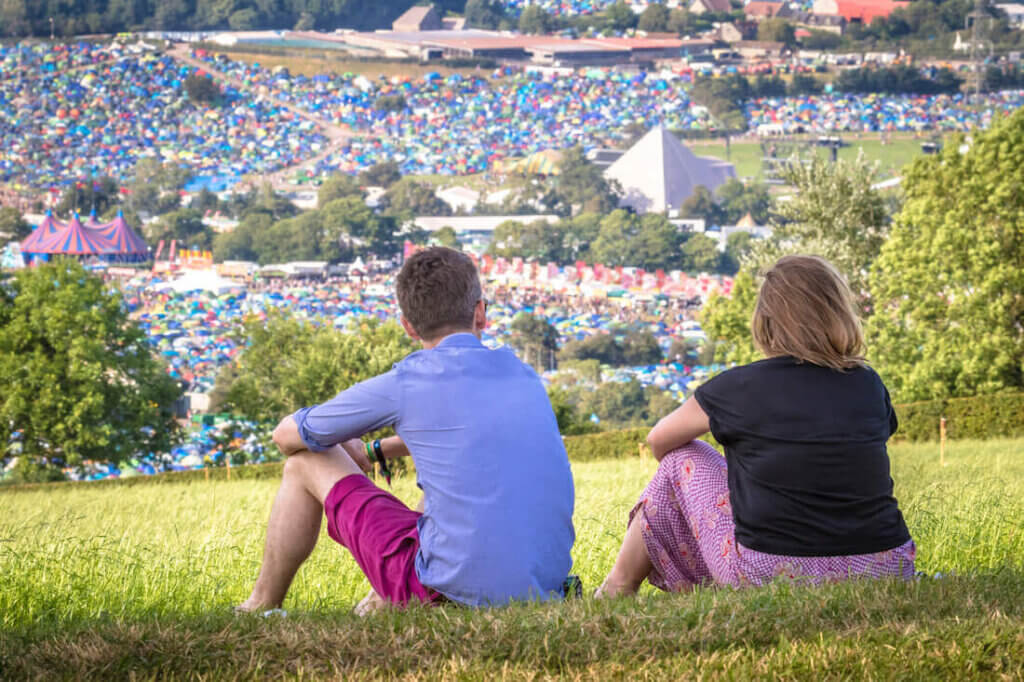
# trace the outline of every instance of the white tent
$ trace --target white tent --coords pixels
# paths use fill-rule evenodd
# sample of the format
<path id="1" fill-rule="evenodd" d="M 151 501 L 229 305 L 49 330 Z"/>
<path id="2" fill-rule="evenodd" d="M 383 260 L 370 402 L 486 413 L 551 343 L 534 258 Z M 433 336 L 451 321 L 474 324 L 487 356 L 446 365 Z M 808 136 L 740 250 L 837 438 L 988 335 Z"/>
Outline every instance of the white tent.
<path id="1" fill-rule="evenodd" d="M 205 291 L 214 293 L 218 295 L 241 289 L 245 289 L 245 285 L 220 276 L 214 270 L 196 270 L 187 272 L 177 280 L 157 285 L 159 290 L 183 293 L 194 291 Z"/>
<path id="2" fill-rule="evenodd" d="M 605 171 L 605 178 L 618 181 L 625 193 L 619 205 L 633 208 L 637 213 L 662 212 L 677 208 L 691 196 L 698 185 L 703 185 L 712 192 L 730 178 L 737 177 L 733 164 L 714 158 L 697 156 L 664 128 L 659 126 L 650 131 Z"/>

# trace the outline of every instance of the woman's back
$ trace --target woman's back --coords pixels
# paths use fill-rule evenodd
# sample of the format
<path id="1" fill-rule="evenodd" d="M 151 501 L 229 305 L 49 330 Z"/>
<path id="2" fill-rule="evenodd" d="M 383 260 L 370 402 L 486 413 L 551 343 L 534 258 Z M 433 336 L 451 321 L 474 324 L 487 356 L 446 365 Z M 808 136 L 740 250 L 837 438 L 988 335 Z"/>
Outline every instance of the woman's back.
<path id="1" fill-rule="evenodd" d="M 858 367 L 840 371 L 781 356 L 728 370 L 700 387 L 695 398 L 709 418 L 712 434 L 726 448 L 730 495 L 738 543 L 757 551 L 794 556 L 834 556 L 884 551 L 908 541 L 910 537 L 893 495 L 885 442 L 898 426 L 885 386 L 872 368 Z"/>

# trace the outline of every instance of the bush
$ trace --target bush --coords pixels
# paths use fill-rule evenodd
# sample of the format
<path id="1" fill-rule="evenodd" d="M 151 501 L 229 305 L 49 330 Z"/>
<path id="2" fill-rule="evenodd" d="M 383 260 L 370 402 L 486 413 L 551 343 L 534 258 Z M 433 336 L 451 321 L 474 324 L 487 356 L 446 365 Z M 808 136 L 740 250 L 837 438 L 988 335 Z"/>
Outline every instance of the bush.
<path id="1" fill-rule="evenodd" d="M 939 418 L 946 417 L 947 437 L 953 439 L 981 439 L 1024 436 L 1024 393 L 1003 393 L 990 395 L 919 402 L 894 406 L 901 425 L 895 437 L 900 440 L 915 441 L 939 440 Z"/>

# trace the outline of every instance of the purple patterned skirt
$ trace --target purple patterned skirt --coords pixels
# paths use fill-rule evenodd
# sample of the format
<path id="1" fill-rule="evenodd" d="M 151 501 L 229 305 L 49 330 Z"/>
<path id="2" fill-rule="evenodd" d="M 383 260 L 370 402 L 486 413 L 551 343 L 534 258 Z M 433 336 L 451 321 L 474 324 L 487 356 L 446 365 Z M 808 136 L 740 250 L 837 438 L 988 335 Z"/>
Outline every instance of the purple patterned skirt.
<path id="1" fill-rule="evenodd" d="M 760 586 L 778 577 L 812 584 L 858 577 L 901 577 L 908 580 L 914 576 L 915 546 L 912 540 L 894 549 L 872 554 L 825 557 L 797 557 L 768 554 L 744 547 L 736 541 L 728 488 L 726 461 L 713 447 L 701 441 L 694 441 L 664 456 L 657 472 L 629 516 L 631 522 L 637 511 L 642 511 L 642 534 L 653 568 L 648 580 L 652 585 L 667 591 L 687 591 L 698 585 Z"/>

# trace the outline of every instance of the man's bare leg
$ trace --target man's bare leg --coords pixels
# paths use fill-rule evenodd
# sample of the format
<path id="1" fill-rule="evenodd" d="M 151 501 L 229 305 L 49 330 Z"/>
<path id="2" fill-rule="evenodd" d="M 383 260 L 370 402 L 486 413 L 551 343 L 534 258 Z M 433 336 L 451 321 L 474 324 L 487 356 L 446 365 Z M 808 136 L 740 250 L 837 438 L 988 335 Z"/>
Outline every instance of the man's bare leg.
<path id="1" fill-rule="evenodd" d="M 292 455 L 285 461 L 282 482 L 270 514 L 262 566 L 250 597 L 237 608 L 242 611 L 253 611 L 280 607 L 298 569 L 315 547 L 320 531 L 324 500 L 338 480 L 352 474 L 362 474 L 361 470 L 341 447 L 336 446 L 323 453 L 299 452 Z"/>
<path id="2" fill-rule="evenodd" d="M 642 535 L 643 511 L 638 511 L 629 525 L 621 548 L 613 568 L 595 593 L 596 598 L 635 594 L 653 568 Z"/>

